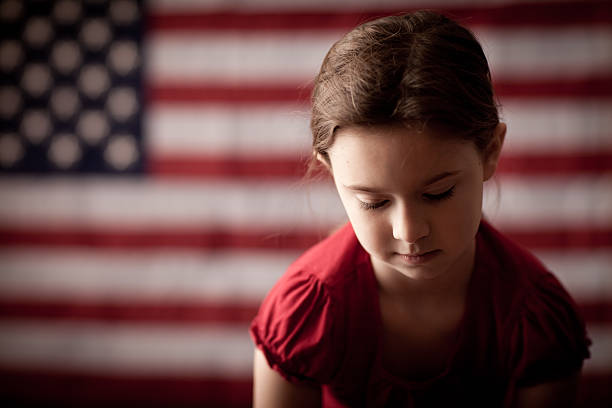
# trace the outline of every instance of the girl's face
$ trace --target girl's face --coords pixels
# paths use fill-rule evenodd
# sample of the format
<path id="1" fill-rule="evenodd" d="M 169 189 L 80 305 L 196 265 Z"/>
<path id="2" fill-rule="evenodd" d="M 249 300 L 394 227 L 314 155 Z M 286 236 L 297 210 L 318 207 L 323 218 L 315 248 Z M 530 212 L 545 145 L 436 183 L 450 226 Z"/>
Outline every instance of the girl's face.
<path id="1" fill-rule="evenodd" d="M 472 143 L 442 138 L 430 132 L 416 132 L 400 126 L 352 127 L 339 129 L 332 146 L 328 151 L 333 177 L 342 202 L 360 243 L 370 255 L 375 272 L 380 273 L 396 271 L 412 279 L 434 279 L 456 269 L 472 267 L 475 248 L 475 237 L 481 217 L 483 184 L 494 172 L 506 127 L 501 123 L 494 133 L 499 143 L 484 160 Z"/>

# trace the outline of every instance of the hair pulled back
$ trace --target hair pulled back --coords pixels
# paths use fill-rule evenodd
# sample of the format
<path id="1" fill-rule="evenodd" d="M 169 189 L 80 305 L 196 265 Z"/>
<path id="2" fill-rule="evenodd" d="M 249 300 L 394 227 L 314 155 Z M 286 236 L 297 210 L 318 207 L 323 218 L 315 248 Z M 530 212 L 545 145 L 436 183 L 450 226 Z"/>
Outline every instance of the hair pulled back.
<path id="1" fill-rule="evenodd" d="M 410 14 L 384 17 L 358 26 L 333 45 L 325 57 L 315 81 L 312 96 L 311 130 L 313 137 L 313 155 L 321 154 L 326 160 L 326 153 L 333 143 L 335 130 L 347 126 L 367 126 L 393 124 L 401 124 L 416 130 L 432 129 L 455 138 L 472 141 L 481 153 L 485 150 L 499 121 L 488 64 L 481 46 L 470 31 L 444 16 L 430 11 L 418 11 Z"/>

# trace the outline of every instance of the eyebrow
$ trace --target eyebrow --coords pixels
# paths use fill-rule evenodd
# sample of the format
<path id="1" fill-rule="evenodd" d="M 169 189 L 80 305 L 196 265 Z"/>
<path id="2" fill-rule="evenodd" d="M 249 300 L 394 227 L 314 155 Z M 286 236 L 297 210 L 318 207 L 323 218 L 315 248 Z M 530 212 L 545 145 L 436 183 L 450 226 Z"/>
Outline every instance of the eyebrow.
<path id="1" fill-rule="evenodd" d="M 439 181 L 448 177 L 454 176 L 460 173 L 462 171 L 459 170 L 455 171 L 449 171 L 441 173 L 427 180 L 424 184 L 425 187 Z M 381 189 L 366 186 L 358 185 L 346 185 L 345 187 L 350 190 L 366 192 L 373 193 L 380 193 L 384 191 Z"/>
<path id="2" fill-rule="evenodd" d="M 455 170 L 457 171 L 449 171 L 441 173 L 433 177 L 426 181 L 425 186 L 427 186 L 443 179 L 449 177 L 457 175 L 462 172 L 459 170 Z"/>

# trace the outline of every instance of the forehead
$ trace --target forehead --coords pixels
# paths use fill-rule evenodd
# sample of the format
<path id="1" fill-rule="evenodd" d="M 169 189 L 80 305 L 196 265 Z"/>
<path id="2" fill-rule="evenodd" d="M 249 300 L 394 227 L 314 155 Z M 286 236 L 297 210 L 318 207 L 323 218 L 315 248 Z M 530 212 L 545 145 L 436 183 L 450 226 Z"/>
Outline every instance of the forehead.
<path id="1" fill-rule="evenodd" d="M 371 127 L 357 126 L 339 129 L 332 146 L 328 151 L 334 176 L 344 183 L 356 183 L 374 185 L 386 185 L 390 183 L 421 183 L 442 172 L 469 171 L 480 165 L 479 155 L 473 143 L 451 138 L 431 131 L 417 131 L 399 125 L 393 126 L 375 126 Z"/>

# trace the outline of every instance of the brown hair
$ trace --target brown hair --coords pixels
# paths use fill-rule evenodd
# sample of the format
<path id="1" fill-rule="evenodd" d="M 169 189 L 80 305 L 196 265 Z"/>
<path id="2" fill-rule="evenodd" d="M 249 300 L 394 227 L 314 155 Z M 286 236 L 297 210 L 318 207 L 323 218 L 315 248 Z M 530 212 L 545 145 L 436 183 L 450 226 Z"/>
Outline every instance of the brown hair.
<path id="1" fill-rule="evenodd" d="M 443 15 L 428 11 L 418 11 L 410 14 L 384 17 L 358 26 L 333 45 L 325 57 L 315 81 L 312 97 L 311 129 L 313 137 L 312 171 L 317 153 L 327 159 L 326 152 L 333 143 L 335 131 L 341 127 L 354 125 L 361 126 L 399 124 L 418 130 L 428 129 L 439 130 L 450 136 L 472 141 L 481 153 L 485 150 L 499 121 L 497 107 L 495 103 L 488 64 L 482 48 L 471 32 Z"/>

